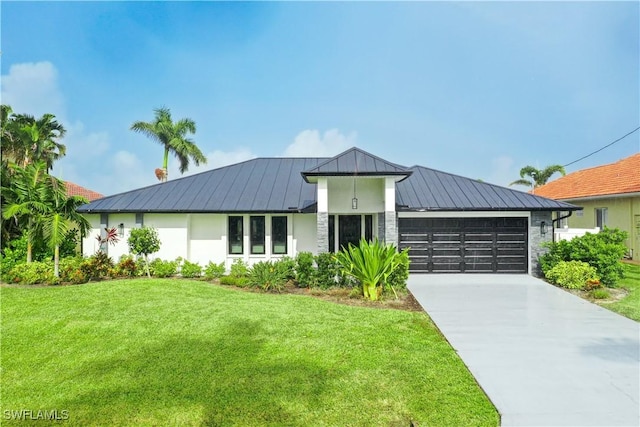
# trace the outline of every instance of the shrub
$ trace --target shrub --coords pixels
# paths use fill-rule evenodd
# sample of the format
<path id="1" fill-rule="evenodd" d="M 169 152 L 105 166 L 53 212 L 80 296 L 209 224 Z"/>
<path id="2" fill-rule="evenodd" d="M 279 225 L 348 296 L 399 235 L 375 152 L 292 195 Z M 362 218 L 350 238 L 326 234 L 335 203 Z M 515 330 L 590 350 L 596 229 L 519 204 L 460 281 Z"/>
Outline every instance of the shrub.
<path id="1" fill-rule="evenodd" d="M 220 284 L 230 286 L 242 287 L 246 287 L 249 286 L 249 279 L 245 277 L 231 276 L 232 275 L 228 276 L 222 276 L 220 279 Z"/>
<path id="2" fill-rule="evenodd" d="M 233 261 L 233 262 L 230 268 L 230 274 L 231 276 L 240 277 L 248 277 L 249 273 L 249 268 L 247 264 L 242 259 L 238 258 Z"/>
<path id="3" fill-rule="evenodd" d="M 597 279 L 595 268 L 584 262 L 580 261 L 561 261 L 552 268 L 546 272 L 545 277 L 554 284 L 571 289 L 583 289 L 588 281 Z"/>
<path id="4" fill-rule="evenodd" d="M 262 261 L 255 264 L 251 269 L 249 275 L 249 285 L 251 286 L 258 287 L 266 291 L 274 290 L 280 292 L 284 287 L 287 280 L 284 269 L 278 268 L 277 264 L 269 261 Z"/>
<path id="5" fill-rule="evenodd" d="M 76 284 L 86 283 L 89 279 L 83 267 L 85 260 L 81 257 L 68 257 L 60 260 L 59 270 L 60 274 L 60 280 L 64 282 L 68 282 Z"/>
<path id="6" fill-rule="evenodd" d="M 408 248 L 397 253 L 395 259 L 396 265 L 389 275 L 384 284 L 386 289 L 390 289 L 395 293 L 396 290 L 406 290 L 407 282 L 409 275 L 409 262 Z"/>
<path id="7" fill-rule="evenodd" d="M 130 231 L 130 236 L 127 241 L 130 251 L 134 254 L 144 256 L 146 273 L 149 278 L 151 274 L 150 269 L 150 264 L 148 261 L 148 255 L 159 251 L 161 243 L 159 239 L 157 231 L 153 228 L 145 227 L 140 228 L 135 228 Z"/>
<path id="8" fill-rule="evenodd" d="M 181 268 L 181 273 L 182 277 L 189 278 L 196 278 L 202 276 L 202 267 L 197 263 L 193 263 L 185 259 Z"/>
<path id="9" fill-rule="evenodd" d="M 8 275 L 11 283 L 30 285 L 39 284 L 55 284 L 59 283 L 59 279 L 54 276 L 53 271 L 53 263 L 50 261 L 34 261 L 30 263 L 21 263 L 14 266 Z"/>
<path id="10" fill-rule="evenodd" d="M 320 253 L 314 258 L 317 266 L 312 282 L 312 286 L 317 286 L 323 289 L 327 289 L 337 285 L 337 279 L 340 267 L 333 253 Z"/>
<path id="11" fill-rule="evenodd" d="M 610 229 L 606 227 L 598 234 L 587 233 L 583 236 L 577 237 L 569 241 L 562 241 L 546 244 L 550 251 L 540 257 L 540 262 L 544 275 L 561 261 L 581 261 L 587 263 L 595 268 L 602 284 L 609 287 L 614 286 L 620 278 L 624 277 L 624 270 L 621 259 L 627 251 L 624 241 L 629 237 L 627 233 L 618 229 Z"/>
<path id="12" fill-rule="evenodd" d="M 113 275 L 117 277 L 134 277 L 138 275 L 138 266 L 132 255 L 124 255 L 120 257 L 118 264 L 117 263 L 113 270 Z"/>
<path id="13" fill-rule="evenodd" d="M 285 256 L 280 259 L 274 262 L 274 265 L 280 272 L 285 278 L 285 280 L 295 280 L 296 276 L 295 267 L 296 269 L 296 264 L 295 260 L 287 256 Z"/>
<path id="14" fill-rule="evenodd" d="M 161 259 L 157 258 L 149 263 L 149 268 L 150 272 L 154 277 L 163 278 L 170 277 L 176 275 L 178 270 L 178 261 L 165 261 Z"/>
<path id="15" fill-rule="evenodd" d="M 610 297 L 610 293 L 609 290 L 601 288 L 596 288 L 598 289 L 593 289 L 590 293 L 590 294 L 593 299 L 606 299 Z"/>
<path id="16" fill-rule="evenodd" d="M 207 280 L 211 280 L 215 278 L 220 278 L 225 274 L 226 270 L 224 262 L 217 264 L 210 261 L 204 268 L 204 276 Z"/>
<path id="17" fill-rule="evenodd" d="M 297 282 L 299 287 L 308 287 L 312 285 L 315 271 L 314 266 L 314 255 L 310 252 L 301 252 L 297 254 L 295 261 L 296 263 L 295 272 L 297 273 L 295 278 Z"/>
<path id="18" fill-rule="evenodd" d="M 100 251 L 83 261 L 81 269 L 85 274 L 88 280 L 93 280 L 100 279 L 108 275 L 114 266 L 113 260 L 105 253 Z"/>

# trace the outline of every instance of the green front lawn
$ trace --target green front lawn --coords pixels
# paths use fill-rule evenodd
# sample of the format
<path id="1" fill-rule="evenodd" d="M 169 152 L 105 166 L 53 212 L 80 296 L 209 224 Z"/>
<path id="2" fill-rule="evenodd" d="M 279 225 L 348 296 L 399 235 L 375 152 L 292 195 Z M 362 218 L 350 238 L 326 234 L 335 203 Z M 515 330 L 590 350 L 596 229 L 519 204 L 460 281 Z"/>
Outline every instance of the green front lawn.
<path id="1" fill-rule="evenodd" d="M 612 303 L 602 303 L 602 306 L 607 308 L 633 320 L 640 321 L 640 265 L 634 264 L 626 263 L 624 264 L 625 272 L 625 278 L 619 281 L 617 287 L 628 289 L 629 293 L 626 297 L 619 301 Z"/>
<path id="2" fill-rule="evenodd" d="M 297 295 L 256 294 L 221 287 L 197 281 L 162 279 L 141 279 L 96 283 L 77 286 L 30 288 L 2 287 L 1 416 L 7 426 L 6 411 L 68 411 L 69 419 L 64 425 L 195 425 L 408 426 L 412 420 L 422 426 L 496 426 L 499 421 L 497 413 L 456 354 L 424 313 L 346 306 Z"/>

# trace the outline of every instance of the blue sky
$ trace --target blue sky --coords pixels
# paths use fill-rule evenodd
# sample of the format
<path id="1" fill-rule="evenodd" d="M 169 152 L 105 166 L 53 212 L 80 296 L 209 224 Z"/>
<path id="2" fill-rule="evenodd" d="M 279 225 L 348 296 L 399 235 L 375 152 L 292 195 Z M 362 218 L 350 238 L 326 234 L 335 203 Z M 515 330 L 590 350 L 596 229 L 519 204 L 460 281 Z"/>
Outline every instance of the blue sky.
<path id="1" fill-rule="evenodd" d="M 197 123 L 196 142 L 210 159 L 206 166 L 189 170 L 193 173 L 258 156 L 329 156 L 355 146 L 405 166 L 417 164 L 503 185 L 517 179 L 520 167 L 568 163 L 603 146 L 640 125 L 640 10 L 638 2 L 263 2 L 1 2 L 1 101 L 20 113 L 53 113 L 66 125 L 68 155 L 53 168 L 56 175 L 108 195 L 157 182 L 153 172 L 162 162 L 162 147 L 129 129 L 134 120 L 152 121 L 154 107 L 167 106 L 175 119 L 190 117 Z M 640 151 L 640 131 L 613 146 L 570 167 L 570 171 L 612 162 Z M 169 179 L 178 178 L 176 162 L 170 159 Z"/>

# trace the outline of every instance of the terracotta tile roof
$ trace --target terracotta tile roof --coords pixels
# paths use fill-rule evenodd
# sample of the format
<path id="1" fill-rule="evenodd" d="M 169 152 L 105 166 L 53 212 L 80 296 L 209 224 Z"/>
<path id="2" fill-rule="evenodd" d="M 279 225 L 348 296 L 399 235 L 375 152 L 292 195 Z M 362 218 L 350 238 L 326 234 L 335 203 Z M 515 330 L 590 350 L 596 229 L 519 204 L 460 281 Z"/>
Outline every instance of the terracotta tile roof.
<path id="1" fill-rule="evenodd" d="M 85 188 L 69 181 L 65 181 L 67 193 L 67 196 L 80 196 L 84 197 L 90 201 L 96 200 L 104 197 L 104 195 L 94 191 Z"/>
<path id="2" fill-rule="evenodd" d="M 640 153 L 637 153 L 614 163 L 576 171 L 535 189 L 535 195 L 559 200 L 574 199 L 588 197 L 612 195 L 640 192 Z"/>

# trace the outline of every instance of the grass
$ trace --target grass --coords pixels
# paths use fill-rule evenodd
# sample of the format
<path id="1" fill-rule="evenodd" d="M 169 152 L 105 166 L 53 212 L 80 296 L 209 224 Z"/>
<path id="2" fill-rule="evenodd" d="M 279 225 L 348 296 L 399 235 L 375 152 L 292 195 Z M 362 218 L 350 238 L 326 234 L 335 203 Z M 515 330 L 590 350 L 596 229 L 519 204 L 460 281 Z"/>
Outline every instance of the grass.
<path id="1" fill-rule="evenodd" d="M 627 289 L 629 293 L 626 297 L 619 301 L 612 303 L 602 303 L 602 306 L 607 308 L 633 320 L 640 321 L 640 265 L 636 264 L 626 263 L 624 264 L 625 272 L 625 278 L 620 281 L 617 286 L 618 287 Z"/>
<path id="2" fill-rule="evenodd" d="M 69 411 L 65 425 L 110 425 L 363 426 L 406 426 L 413 422 L 422 426 L 496 426 L 499 421 L 497 413 L 456 354 L 424 313 L 345 306 L 303 296 L 248 293 L 190 280 L 144 279 L 95 283 L 78 286 L 29 288 L 2 287 L 1 411 L 4 425 L 11 425 L 4 411 L 18 410 Z"/>

